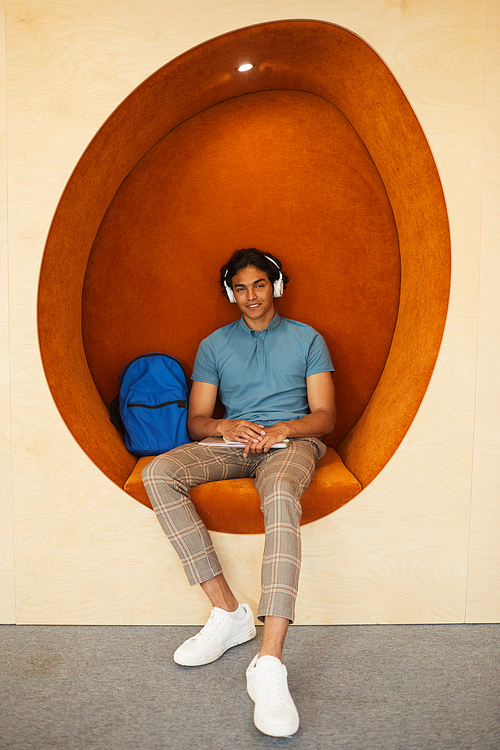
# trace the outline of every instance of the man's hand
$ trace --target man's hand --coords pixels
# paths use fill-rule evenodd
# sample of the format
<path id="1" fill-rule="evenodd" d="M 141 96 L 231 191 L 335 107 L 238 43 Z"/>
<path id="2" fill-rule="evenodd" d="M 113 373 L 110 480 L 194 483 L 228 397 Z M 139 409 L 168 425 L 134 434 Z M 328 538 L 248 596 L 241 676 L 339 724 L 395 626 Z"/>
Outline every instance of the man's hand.
<path id="1" fill-rule="evenodd" d="M 257 454 L 266 453 L 270 450 L 273 444 L 281 442 L 288 438 L 291 432 L 290 427 L 287 423 L 279 423 L 264 429 L 261 438 L 257 441 L 248 442 L 244 450 L 244 456 L 246 457 L 250 451 Z"/>
<path id="2" fill-rule="evenodd" d="M 217 432 L 224 438 L 229 441 L 238 442 L 245 442 L 246 444 L 244 456 L 248 455 L 247 447 L 252 444 L 259 443 L 266 434 L 263 425 L 257 424 L 243 419 L 239 420 L 221 419 L 217 426 Z"/>

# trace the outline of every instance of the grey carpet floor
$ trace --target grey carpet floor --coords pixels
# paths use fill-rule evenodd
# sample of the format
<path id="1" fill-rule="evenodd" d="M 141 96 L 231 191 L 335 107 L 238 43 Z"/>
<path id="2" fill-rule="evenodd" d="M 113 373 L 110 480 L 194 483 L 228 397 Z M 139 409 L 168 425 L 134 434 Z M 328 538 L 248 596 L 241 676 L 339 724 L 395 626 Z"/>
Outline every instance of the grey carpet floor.
<path id="1" fill-rule="evenodd" d="M 228 651 L 218 662 L 199 668 L 177 667 L 170 657 L 178 644 L 198 630 L 192 627 L 0 626 L 0 749 L 10 750 L 150 750 L 286 748 L 292 750 L 318 750 L 338 748 L 342 750 L 500 750 L 500 624 L 475 625 L 363 626 L 292 626 L 287 637 L 285 660 L 289 671 L 289 685 L 302 718 L 299 732 L 290 739 L 266 737 L 256 730 L 252 721 L 253 705 L 246 693 L 245 668 L 259 648 L 261 628 L 256 640 Z"/>

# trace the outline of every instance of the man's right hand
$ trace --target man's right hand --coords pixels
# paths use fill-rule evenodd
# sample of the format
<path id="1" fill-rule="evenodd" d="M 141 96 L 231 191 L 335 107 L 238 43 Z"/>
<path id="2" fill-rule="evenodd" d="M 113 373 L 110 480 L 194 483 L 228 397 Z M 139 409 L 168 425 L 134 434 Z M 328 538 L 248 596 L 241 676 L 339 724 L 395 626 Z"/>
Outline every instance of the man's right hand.
<path id="1" fill-rule="evenodd" d="M 218 433 L 224 438 L 229 441 L 236 442 L 244 442 L 248 444 L 246 448 L 252 443 L 258 443 L 266 433 L 262 425 L 244 420 L 221 419 L 218 424 Z M 248 455 L 248 449 L 243 453 Z"/>

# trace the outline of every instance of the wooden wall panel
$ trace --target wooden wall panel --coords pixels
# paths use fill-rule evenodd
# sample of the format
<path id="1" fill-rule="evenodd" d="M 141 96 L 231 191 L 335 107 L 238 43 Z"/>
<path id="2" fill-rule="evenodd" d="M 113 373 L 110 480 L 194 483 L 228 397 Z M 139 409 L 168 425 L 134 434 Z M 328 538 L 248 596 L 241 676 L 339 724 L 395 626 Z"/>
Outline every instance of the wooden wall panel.
<path id="1" fill-rule="evenodd" d="M 7 174 L 6 151 L 6 88 L 5 84 L 6 72 L 5 41 L 5 1 L 1 0 L 0 5 L 0 622 L 4 623 L 15 622 L 15 599 L 12 498 L 11 442 L 10 393 L 9 317 L 8 312 L 9 288 L 9 263 L 7 239 Z"/>
<path id="2" fill-rule="evenodd" d="M 488 39 L 488 65 L 493 65 L 497 49 L 495 0 L 300 0 L 292 5 L 283 0 L 229 4 L 214 0 L 187 0 L 181 6 L 171 0 L 119 0 L 71 0 L 59 5 L 37 0 L 7 0 L 7 56 L 10 297 L 12 448 L 13 483 L 18 623 L 202 623 L 209 608 L 200 591 L 187 587 L 178 562 L 152 513 L 122 493 L 88 461 L 61 421 L 45 382 L 38 353 L 35 312 L 38 271 L 45 238 L 59 197 L 76 162 L 102 122 L 134 87 L 174 56 L 211 37 L 248 24 L 290 17 L 316 18 L 343 25 L 364 38 L 383 58 L 400 82 L 424 128 L 441 175 L 450 217 L 453 258 L 453 275 L 450 311 L 440 356 L 424 402 L 402 445 L 375 481 L 343 510 L 304 528 L 304 571 L 300 588 L 299 623 L 464 622 L 469 572 L 469 620 L 494 620 L 500 617 L 495 577 L 498 573 L 498 477 L 491 467 L 500 450 L 495 374 L 498 370 L 498 312 L 494 300 L 499 267 L 493 207 L 500 191 L 492 161 L 498 156 L 493 118 L 498 116 L 498 70 L 487 75 L 487 133 L 484 187 L 482 178 L 485 60 Z M 255 606 L 258 596 L 262 538 L 216 534 L 213 539 L 238 595 Z M 0 611 L 12 611 L 12 591 L 3 590 Z M 478 315 L 480 259 L 482 300 Z M 488 211 L 481 215 L 483 191 Z M 475 450 L 474 495 L 471 478 Z M 477 382 L 478 410 L 474 420 Z"/>
<path id="3" fill-rule="evenodd" d="M 500 188 L 500 4 L 490 0 L 488 8 L 485 95 L 485 129 L 483 163 L 481 250 L 476 387 L 475 443 L 473 471 L 469 577 L 467 595 L 467 619 L 471 622 L 498 621 L 500 617 L 500 305 L 499 301 L 500 279 L 500 212 L 499 208 Z"/>

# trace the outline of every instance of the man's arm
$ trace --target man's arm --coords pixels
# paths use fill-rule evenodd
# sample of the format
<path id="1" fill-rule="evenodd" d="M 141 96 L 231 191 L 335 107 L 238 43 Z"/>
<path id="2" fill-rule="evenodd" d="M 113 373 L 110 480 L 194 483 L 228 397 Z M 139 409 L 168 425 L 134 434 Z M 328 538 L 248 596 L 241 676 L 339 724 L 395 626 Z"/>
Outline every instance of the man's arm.
<path id="1" fill-rule="evenodd" d="M 331 372 L 325 372 L 309 376 L 306 381 L 308 402 L 309 403 L 310 413 L 298 419 L 278 423 L 265 429 L 265 435 L 259 442 L 246 446 L 246 452 L 250 451 L 258 453 L 267 452 L 275 442 L 279 442 L 287 438 L 308 437 L 321 437 L 330 433 L 334 428 L 336 419 L 335 400 L 335 391 Z"/>
<path id="2" fill-rule="evenodd" d="M 265 434 L 263 426 L 244 420 L 216 419 L 212 418 L 217 396 L 218 386 L 209 383 L 194 381 L 192 387 L 189 398 L 188 421 L 187 425 L 192 440 L 201 440 L 207 437 L 220 436 L 232 441 L 241 441 L 249 443 L 259 442 Z"/>

